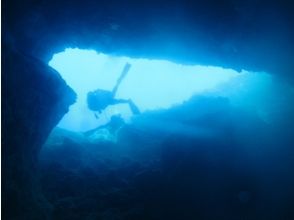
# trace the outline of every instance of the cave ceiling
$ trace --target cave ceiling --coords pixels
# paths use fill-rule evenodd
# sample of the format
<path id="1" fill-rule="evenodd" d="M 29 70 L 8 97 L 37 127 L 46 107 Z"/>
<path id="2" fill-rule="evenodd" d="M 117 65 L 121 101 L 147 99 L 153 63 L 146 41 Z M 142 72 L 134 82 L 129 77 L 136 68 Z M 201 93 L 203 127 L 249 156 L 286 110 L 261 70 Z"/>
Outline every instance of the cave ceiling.
<path id="1" fill-rule="evenodd" d="M 121 1 L 107 0 L 92 1 L 82 0 L 3 0 L 2 5 L 2 42 L 9 44 L 21 51 L 48 62 L 54 53 L 59 52 L 68 47 L 90 48 L 108 54 L 161 59 L 167 59 L 175 62 L 189 64 L 216 65 L 241 70 L 264 71 L 282 76 L 293 80 L 292 72 L 294 68 L 293 59 L 294 49 L 293 43 L 294 31 L 293 27 L 294 19 L 292 1 L 279 1 L 251 0 L 247 1 L 239 0 L 184 0 L 180 1 L 160 0 Z"/>

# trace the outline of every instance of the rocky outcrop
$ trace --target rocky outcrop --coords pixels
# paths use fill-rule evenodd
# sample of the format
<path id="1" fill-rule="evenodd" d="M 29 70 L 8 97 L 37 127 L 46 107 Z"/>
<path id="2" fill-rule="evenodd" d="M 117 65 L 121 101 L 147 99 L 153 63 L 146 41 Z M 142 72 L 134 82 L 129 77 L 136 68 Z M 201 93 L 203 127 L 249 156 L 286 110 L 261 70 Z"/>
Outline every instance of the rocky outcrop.
<path id="1" fill-rule="evenodd" d="M 97 134 L 93 143 L 91 135 L 72 132 L 61 129 L 54 129 L 40 154 L 41 181 L 44 193 L 53 206 L 52 219 L 61 220 L 67 219 L 74 220 L 86 219 L 155 220 L 163 219 L 176 220 L 189 219 L 212 220 L 219 219 L 233 220 L 248 219 L 252 220 L 269 219 L 294 219 L 293 206 L 294 202 L 293 149 L 293 141 L 286 142 L 286 135 L 292 138 L 292 134 L 278 134 L 286 128 L 293 132 L 293 126 L 276 125 L 271 126 L 256 114 L 233 106 L 226 98 L 196 97 L 184 103 L 166 110 L 144 112 L 118 130 L 116 143 Z M 101 130 L 110 130 L 111 126 L 105 126 L 89 132 L 94 134 Z"/>
<path id="2" fill-rule="evenodd" d="M 2 52 L 2 133 L 2 209 L 3 219 L 47 219 L 50 213 L 50 206 L 43 197 L 38 183 L 37 158 L 40 149 L 52 129 L 59 121 L 68 110 L 69 106 L 75 102 L 75 94 L 72 89 L 67 86 L 64 81 L 56 71 L 34 58 L 20 53 L 4 45 Z"/>
<path id="3" fill-rule="evenodd" d="M 43 197 L 38 183 L 37 156 L 41 146 L 52 129 L 68 110 L 68 106 L 74 102 L 75 96 L 73 92 L 55 71 L 33 57 L 37 57 L 46 63 L 53 55 L 67 47 L 89 48 L 106 53 L 148 58 L 163 58 L 181 63 L 215 65 L 237 69 L 265 71 L 293 79 L 294 28 L 293 4 L 287 0 L 261 0 L 257 1 L 225 0 L 184 0 L 180 1 L 160 0 L 120 1 L 114 0 L 84 1 L 78 0 L 67 1 L 53 0 L 4 0 L 2 4 L 3 9 L 2 24 L 2 39 L 17 48 L 22 54 L 2 44 L 2 209 L 2 218 L 12 220 L 25 219 L 34 220 L 50 218 L 50 204 Z M 292 161 L 293 150 L 292 125 L 291 117 L 287 117 L 288 122 L 279 129 L 285 138 L 275 143 L 280 148 L 274 151 L 270 147 L 274 141 L 249 144 L 253 150 L 265 146 L 274 153 L 267 160 L 263 168 L 257 159 L 252 168 L 258 167 L 253 176 L 248 177 L 249 183 L 232 182 L 228 177 L 229 186 L 217 175 L 213 176 L 205 175 L 211 171 L 227 171 L 217 164 L 227 160 L 217 159 L 214 167 L 195 154 L 195 158 L 182 153 L 182 142 L 174 143 L 173 139 L 164 143 L 165 149 L 162 158 L 166 180 L 152 182 L 161 174 L 157 171 L 140 170 L 131 189 L 138 189 L 143 192 L 137 197 L 143 198 L 143 204 L 147 204 L 147 219 L 157 216 L 158 210 L 172 210 L 180 202 L 190 195 L 193 183 L 198 183 L 198 174 L 203 176 L 200 186 L 206 189 L 207 194 L 216 193 L 223 201 L 210 198 L 205 201 L 212 202 L 212 207 L 219 207 L 217 211 L 201 209 L 200 203 L 199 213 L 221 214 L 228 206 L 217 205 L 225 201 L 232 201 L 232 208 L 253 215 L 241 216 L 248 219 L 252 216 L 262 219 L 265 213 L 275 219 L 293 219 L 293 194 Z M 101 211 L 101 215 L 86 216 L 89 218 L 114 219 L 119 213 L 117 206 L 121 206 L 125 210 L 125 197 L 123 193 L 116 191 L 117 185 L 126 185 L 125 181 L 117 181 L 117 173 L 111 172 L 107 177 L 106 188 L 113 184 L 107 195 L 100 190 L 95 174 L 85 174 L 85 182 L 94 184 L 85 188 L 85 195 L 92 195 L 87 200 L 80 200 L 78 214 L 89 214 L 89 209 Z M 76 184 L 78 178 L 73 175 L 60 184 L 56 183 L 62 194 L 80 191 L 82 185 Z M 67 216 L 70 220 L 75 219 L 67 213 L 71 208 L 71 199 L 64 198 L 56 204 L 57 210 L 56 216 Z M 184 189 L 183 194 L 175 196 L 175 200 L 163 209 L 161 204 L 169 204 L 163 199 L 154 206 L 153 201 L 158 201 L 156 192 L 164 192 L 162 198 L 175 192 L 182 192 L 178 189 Z M 143 219 L 137 201 L 131 199 L 129 212 L 135 217 L 126 219 Z M 171 185 L 172 181 L 181 179 L 182 174 L 188 174 L 196 172 L 195 178 L 187 178 L 178 184 Z M 127 176 L 136 172 L 138 166 L 133 162 L 123 173 Z M 262 174 L 264 178 L 260 188 L 251 181 Z M 189 169 L 197 159 L 206 172 L 196 169 Z M 65 174 L 57 170 L 55 175 L 47 175 L 52 182 Z M 247 163 L 251 158 L 255 158 L 255 154 L 246 159 L 240 173 L 247 173 Z M 258 131 L 245 138 L 252 141 L 259 140 L 255 135 L 264 129 L 254 129 Z M 224 173 L 237 180 L 239 169 Z M 182 206 L 174 211 L 195 210 L 189 203 L 186 207 Z M 137 132 L 132 132 L 127 134 L 134 143 L 138 138 Z M 197 188 L 191 201 L 197 198 L 205 198 Z M 255 200 L 255 189 L 258 193 L 262 187 L 262 200 Z M 93 194 L 98 204 L 102 201 L 107 205 L 94 206 L 91 201 Z M 203 149 L 211 142 L 202 141 Z M 209 115 L 204 121 L 214 122 Z M 153 186 L 164 185 L 156 191 Z M 189 139 L 185 142 L 189 146 L 193 144 Z M 220 195 L 226 191 L 231 197 Z M 260 215 L 255 215 L 254 210 L 260 210 Z M 223 183 L 221 188 L 213 183 Z M 237 212 L 230 215 L 237 219 Z M 211 155 L 204 150 L 202 155 Z M 241 205 L 231 198 L 240 200 Z M 254 205 L 263 204 L 260 209 Z M 149 184 L 144 184 L 145 180 L 150 180 Z M 277 135 L 264 135 L 271 138 Z M 186 136 L 179 140 L 186 141 Z M 230 191 L 232 185 L 237 187 Z M 208 182 L 211 187 L 205 188 Z M 170 147 L 177 150 L 171 152 Z M 263 157 L 261 152 L 258 158 Z M 98 167 L 104 166 L 102 162 Z M 178 158 L 182 158 L 178 164 Z M 94 194 L 92 188 L 96 190 Z"/>
<path id="4" fill-rule="evenodd" d="M 293 45 L 294 33 L 292 28 L 294 24 L 293 5 L 290 0 L 260 0 L 256 1 L 226 0 L 183 0 L 179 1 L 161 0 L 142 0 L 138 1 L 130 0 L 121 1 L 113 0 L 74 0 L 70 1 L 48 0 L 37 1 L 33 0 L 3 0 L 3 33 L 19 48 L 46 61 L 50 59 L 54 53 L 61 51 L 68 47 L 74 47 L 94 49 L 101 52 L 126 56 L 173 60 L 180 63 L 211 65 L 216 65 L 239 70 L 243 69 L 257 71 L 264 71 L 293 78 L 292 72 L 294 68 L 292 60 L 294 50 Z"/>

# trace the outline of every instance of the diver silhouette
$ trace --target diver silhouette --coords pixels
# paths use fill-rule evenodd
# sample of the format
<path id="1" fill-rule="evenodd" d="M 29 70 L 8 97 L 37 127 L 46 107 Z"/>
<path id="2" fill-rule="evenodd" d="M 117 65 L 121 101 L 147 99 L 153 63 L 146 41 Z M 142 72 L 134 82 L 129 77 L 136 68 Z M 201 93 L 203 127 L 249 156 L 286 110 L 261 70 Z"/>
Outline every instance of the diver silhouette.
<path id="1" fill-rule="evenodd" d="M 99 114 L 108 107 L 108 106 L 113 105 L 124 103 L 128 104 L 133 114 L 140 114 L 140 110 L 138 108 L 131 99 L 116 99 L 115 96 L 119 86 L 129 71 L 131 64 L 127 63 L 126 64 L 123 70 L 114 87 L 111 92 L 107 90 L 97 89 L 98 90 L 88 92 L 87 96 L 87 100 L 88 108 L 94 112 L 99 112 Z M 94 113 L 95 117 L 98 118 L 98 116 Z"/>

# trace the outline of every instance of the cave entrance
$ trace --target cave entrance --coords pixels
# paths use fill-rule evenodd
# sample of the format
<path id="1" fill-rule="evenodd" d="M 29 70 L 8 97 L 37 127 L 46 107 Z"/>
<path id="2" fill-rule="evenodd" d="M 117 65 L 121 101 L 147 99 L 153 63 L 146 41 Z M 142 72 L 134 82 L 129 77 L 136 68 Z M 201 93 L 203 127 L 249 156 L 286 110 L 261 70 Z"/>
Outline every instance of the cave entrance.
<path id="1" fill-rule="evenodd" d="M 77 202 L 96 197 L 95 208 L 102 201 L 114 199 L 124 199 L 124 195 L 135 195 L 147 181 L 147 187 L 153 191 L 153 185 L 159 186 L 175 174 L 179 175 L 175 180 L 182 179 L 182 173 L 189 175 L 192 166 L 196 183 L 203 174 L 202 170 L 211 170 L 219 175 L 218 166 L 223 167 L 221 171 L 225 176 L 238 159 L 238 156 L 250 149 L 255 158 L 256 150 L 262 148 L 259 141 L 266 129 L 273 127 L 267 125 L 271 112 L 275 113 L 278 108 L 270 106 L 276 104 L 279 96 L 275 91 L 282 91 L 272 84 L 271 78 L 267 73 L 239 72 L 219 67 L 201 66 L 186 66 L 163 60 L 136 59 L 127 57 L 110 56 L 90 50 L 68 49 L 63 52 L 55 55 L 49 64 L 59 72 L 69 86 L 73 88 L 78 96 L 77 101 L 53 131 L 40 151 L 39 157 L 42 185 L 48 197 L 58 206 L 64 207 L 63 202 L 71 201 L 68 207 L 72 207 L 71 197 Z M 143 114 L 133 115 L 126 104 L 114 105 L 106 109 L 96 118 L 87 105 L 87 93 L 97 89 L 112 90 L 127 62 L 132 65 L 118 89 L 116 98 L 132 99 Z M 251 195 L 247 189 L 240 189 L 241 194 L 237 192 L 236 197 L 246 202 Z M 116 114 L 122 114 L 124 124 L 111 119 Z M 101 213 L 112 207 L 113 202 L 101 207 Z M 163 182 L 155 182 L 163 176 Z M 146 195 L 138 193 L 138 199 Z M 191 186 L 189 177 L 186 186 Z M 228 170 L 228 162 L 233 165 Z M 257 143 L 250 144 L 257 139 Z M 239 175 L 232 172 L 232 176 Z"/>
<path id="2" fill-rule="evenodd" d="M 95 128 L 100 125 L 107 123 L 112 115 L 120 114 L 125 121 L 129 120 L 132 114 L 128 106 L 124 104 L 113 105 L 107 108 L 96 118 L 93 112 L 87 108 L 87 93 L 96 89 L 111 90 L 114 86 L 125 64 L 129 63 L 131 67 L 127 75 L 123 80 L 118 89 L 116 94 L 116 98 L 121 99 L 130 99 L 137 105 L 141 112 L 157 109 L 165 109 L 188 100 L 191 96 L 209 91 L 241 74 L 236 71 L 231 69 L 225 69 L 220 67 L 193 65 L 184 65 L 178 64 L 165 60 L 158 60 L 142 59 L 119 56 L 114 56 L 108 55 L 91 50 L 69 49 L 54 55 L 49 65 L 58 71 L 66 82 L 77 94 L 77 101 L 70 109 L 61 121 L 58 126 L 65 129 L 78 132 L 83 132 Z"/>

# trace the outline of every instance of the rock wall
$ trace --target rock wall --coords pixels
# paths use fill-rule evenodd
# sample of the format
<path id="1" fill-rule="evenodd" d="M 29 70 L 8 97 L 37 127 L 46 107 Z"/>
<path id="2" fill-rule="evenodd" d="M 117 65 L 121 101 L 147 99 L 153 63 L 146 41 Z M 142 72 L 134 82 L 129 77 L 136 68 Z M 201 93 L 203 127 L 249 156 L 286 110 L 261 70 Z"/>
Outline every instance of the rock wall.
<path id="1" fill-rule="evenodd" d="M 3 219 L 47 219 L 50 214 L 50 206 L 43 197 L 38 183 L 37 156 L 42 145 L 53 128 L 68 110 L 68 107 L 75 102 L 75 94 L 72 89 L 67 86 L 64 81 L 56 71 L 34 58 L 20 53 L 3 44 L 2 55 L 2 160 L 2 215 Z"/>
<path id="2" fill-rule="evenodd" d="M 289 78 L 293 81 L 293 28 L 294 20 L 292 3 L 287 0 L 276 1 L 272 0 L 249 1 L 217 0 L 184 0 L 180 1 L 154 0 L 127 1 L 107 0 L 96 1 L 78 0 L 69 1 L 49 0 L 4 0 L 2 5 L 3 9 L 2 39 L 15 46 L 22 54 L 2 44 L 2 185 L 2 219 L 50 219 L 50 205 L 43 197 L 38 183 L 37 156 L 40 148 L 51 130 L 68 110 L 69 105 L 75 101 L 75 95 L 55 71 L 33 57 L 37 57 L 46 62 L 54 53 L 69 47 L 91 48 L 101 52 L 139 57 L 169 59 L 180 63 L 216 65 L 238 69 L 265 71 Z M 293 130 L 287 129 L 287 134 Z"/>
<path id="3" fill-rule="evenodd" d="M 293 79 L 293 53 L 294 26 L 293 5 L 290 0 L 260 0 L 256 1 L 228 0 L 145 0 L 136 1 L 132 0 L 119 1 L 115 0 L 74 0 L 70 1 L 48 0 L 37 1 L 33 0 L 3 0 L 3 28 L 5 34 L 10 33 L 10 38 L 17 47 L 48 62 L 54 53 L 59 52 L 68 47 L 88 48 L 109 54 L 138 57 L 161 59 L 166 59 L 181 63 L 209 65 L 216 65 L 240 70 L 265 71 Z"/>

